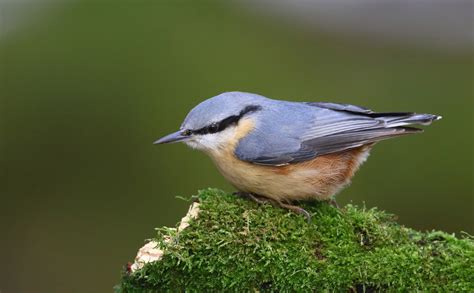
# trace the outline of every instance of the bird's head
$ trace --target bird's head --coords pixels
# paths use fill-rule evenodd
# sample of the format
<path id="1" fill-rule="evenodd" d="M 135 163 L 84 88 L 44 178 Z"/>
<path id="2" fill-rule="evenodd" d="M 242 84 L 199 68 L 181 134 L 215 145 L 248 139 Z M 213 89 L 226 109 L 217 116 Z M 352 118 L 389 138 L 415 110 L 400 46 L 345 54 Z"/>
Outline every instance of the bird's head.
<path id="1" fill-rule="evenodd" d="M 227 92 L 204 101 L 190 111 L 178 131 L 163 137 L 156 141 L 155 144 L 160 144 L 180 142 L 184 142 L 190 147 L 205 151 L 217 150 L 226 146 L 235 136 L 238 129 L 239 122 L 245 119 L 254 119 L 258 118 L 258 114 L 262 110 L 267 99 L 261 96 L 253 94 L 238 92 Z"/>

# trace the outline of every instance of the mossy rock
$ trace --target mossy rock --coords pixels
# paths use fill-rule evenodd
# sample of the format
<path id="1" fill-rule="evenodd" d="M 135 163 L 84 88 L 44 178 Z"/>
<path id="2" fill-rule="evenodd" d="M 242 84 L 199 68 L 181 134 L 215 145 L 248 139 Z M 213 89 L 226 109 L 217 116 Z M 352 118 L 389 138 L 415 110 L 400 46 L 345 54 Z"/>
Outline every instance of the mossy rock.
<path id="1" fill-rule="evenodd" d="M 303 207 L 313 215 L 309 224 L 304 217 L 270 205 L 260 205 L 215 189 L 201 190 L 195 199 L 200 203 L 198 217 L 190 221 L 186 229 L 160 228 L 155 239 L 163 253 L 159 260 L 147 263 L 139 270 L 124 272 L 121 282 L 116 288 L 116 292 L 211 291 L 325 291 L 348 292 L 401 291 L 474 292 L 474 239 L 466 234 L 461 238 L 442 232 L 419 232 L 397 224 L 393 216 L 376 209 L 366 209 L 350 205 L 337 209 L 325 203 L 306 203 Z"/>

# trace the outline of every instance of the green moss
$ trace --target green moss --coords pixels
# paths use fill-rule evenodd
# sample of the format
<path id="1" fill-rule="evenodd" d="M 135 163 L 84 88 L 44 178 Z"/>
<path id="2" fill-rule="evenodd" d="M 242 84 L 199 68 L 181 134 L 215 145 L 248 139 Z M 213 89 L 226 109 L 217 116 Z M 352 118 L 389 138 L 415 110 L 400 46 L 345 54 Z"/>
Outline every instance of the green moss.
<path id="1" fill-rule="evenodd" d="M 178 234 L 172 229 L 166 228 L 160 229 L 156 238 L 166 253 L 160 261 L 146 264 L 143 268 L 133 273 L 124 273 L 120 284 L 117 288 L 117 292 L 168 291 L 239 291 L 380 291 L 421 291 L 474 292 L 474 242 L 472 237 L 466 236 L 460 239 L 446 233 L 438 231 L 423 233 L 404 227 L 396 223 L 393 216 L 376 209 L 368 210 L 349 205 L 339 210 L 325 203 L 306 204 L 304 208 L 313 214 L 311 224 L 302 216 L 268 205 L 260 205 L 214 189 L 199 191 L 198 199 L 201 203 L 199 217 L 191 222 L 190 226 Z M 162 241 L 164 235 L 174 234 L 173 241 L 167 243 Z"/>

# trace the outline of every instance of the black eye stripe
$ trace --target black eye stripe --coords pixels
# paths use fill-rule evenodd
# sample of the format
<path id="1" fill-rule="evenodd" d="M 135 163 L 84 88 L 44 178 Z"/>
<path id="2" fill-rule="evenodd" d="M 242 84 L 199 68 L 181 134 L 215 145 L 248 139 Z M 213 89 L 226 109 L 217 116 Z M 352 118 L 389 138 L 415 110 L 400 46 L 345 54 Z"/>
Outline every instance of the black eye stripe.
<path id="1" fill-rule="evenodd" d="M 246 114 L 251 112 L 255 112 L 261 110 L 262 108 L 261 106 L 257 105 L 249 105 L 247 106 L 241 111 L 239 116 L 242 117 Z"/>
<path id="2" fill-rule="evenodd" d="M 220 132 L 224 130 L 230 126 L 238 123 L 239 120 L 249 113 L 261 110 L 261 106 L 255 105 L 249 105 L 244 108 L 239 114 L 240 115 L 233 115 L 226 118 L 218 122 L 213 123 L 200 129 L 194 130 L 188 130 L 193 134 L 197 134 L 201 135 Z"/>

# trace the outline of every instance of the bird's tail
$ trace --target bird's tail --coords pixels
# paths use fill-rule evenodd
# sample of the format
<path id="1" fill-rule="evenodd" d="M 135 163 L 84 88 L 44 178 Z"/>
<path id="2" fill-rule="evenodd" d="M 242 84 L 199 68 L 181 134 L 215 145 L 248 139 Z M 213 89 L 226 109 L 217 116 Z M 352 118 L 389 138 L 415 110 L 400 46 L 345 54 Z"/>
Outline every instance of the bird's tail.
<path id="1" fill-rule="evenodd" d="M 384 121 L 387 128 L 391 128 L 409 125 L 430 125 L 434 121 L 439 120 L 443 117 L 436 115 L 430 114 L 426 114 L 408 113 L 405 112 L 401 113 L 374 113 L 374 118 L 376 118 Z"/>

